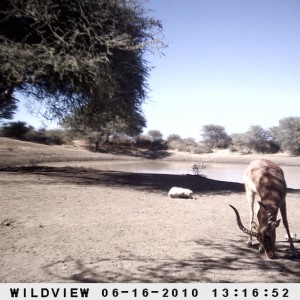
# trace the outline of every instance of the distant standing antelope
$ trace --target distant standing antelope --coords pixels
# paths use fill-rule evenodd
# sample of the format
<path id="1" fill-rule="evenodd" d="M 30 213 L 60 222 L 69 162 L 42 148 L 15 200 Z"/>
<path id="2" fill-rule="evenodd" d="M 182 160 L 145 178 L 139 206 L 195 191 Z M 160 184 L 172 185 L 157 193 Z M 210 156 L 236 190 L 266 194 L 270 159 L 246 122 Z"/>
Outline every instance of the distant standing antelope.
<path id="1" fill-rule="evenodd" d="M 297 252 L 295 249 L 290 233 L 287 219 L 286 204 L 285 200 L 287 187 L 282 169 L 272 161 L 263 159 L 252 161 L 245 171 L 244 176 L 244 181 L 247 199 L 250 206 L 250 230 L 246 229 L 243 225 L 240 218 L 238 210 L 234 207 L 230 205 L 236 213 L 237 221 L 239 228 L 245 233 L 249 235 L 248 245 L 252 245 L 252 236 L 256 237 L 260 243 L 260 251 L 265 253 L 270 259 L 275 258 L 276 227 L 280 225 L 280 220 L 277 220 L 278 209 L 280 209 L 282 220 L 288 236 L 291 250 L 292 250 L 293 256 L 297 256 Z M 258 194 L 261 200 L 257 214 L 258 224 L 253 221 L 254 217 L 254 202 L 256 193 Z M 253 227 L 257 231 L 255 232 L 251 231 Z"/>

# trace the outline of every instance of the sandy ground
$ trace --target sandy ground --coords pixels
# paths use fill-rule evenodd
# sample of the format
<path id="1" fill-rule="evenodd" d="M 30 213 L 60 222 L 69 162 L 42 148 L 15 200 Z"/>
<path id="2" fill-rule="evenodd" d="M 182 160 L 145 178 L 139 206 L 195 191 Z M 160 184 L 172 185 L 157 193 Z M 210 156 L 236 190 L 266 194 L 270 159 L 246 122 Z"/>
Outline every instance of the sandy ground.
<path id="1" fill-rule="evenodd" d="M 288 244 L 285 240 L 285 231 L 282 224 L 277 230 L 277 243 L 279 259 L 271 260 L 258 253 L 257 246 L 249 248 L 246 244 L 246 238 L 237 227 L 234 214 L 228 204 L 236 206 L 240 211 L 242 219 L 246 225 L 248 221 L 248 205 L 245 198 L 242 184 L 216 181 L 191 175 L 181 175 L 137 174 L 121 172 L 105 172 L 86 169 L 41 167 L 31 166 L 42 161 L 122 159 L 144 159 L 156 157 L 157 159 L 226 162 L 250 162 L 255 156 L 222 153 L 198 156 L 179 153 L 169 153 L 130 152 L 116 155 L 89 152 L 78 146 L 70 147 L 39 145 L 0 138 L 0 162 L 1 166 L 0 179 L 0 282 L 300 282 L 300 260 L 290 258 L 286 251 Z M 300 235 L 299 213 L 300 209 L 300 190 L 289 190 L 287 200 L 290 229 Z M 168 199 L 167 192 L 173 186 L 181 186 L 195 190 L 195 199 Z M 300 165 L 300 158 L 290 158 L 285 155 L 271 156 L 276 161 L 286 165 Z M 294 244 L 300 250 L 299 241 Z"/>

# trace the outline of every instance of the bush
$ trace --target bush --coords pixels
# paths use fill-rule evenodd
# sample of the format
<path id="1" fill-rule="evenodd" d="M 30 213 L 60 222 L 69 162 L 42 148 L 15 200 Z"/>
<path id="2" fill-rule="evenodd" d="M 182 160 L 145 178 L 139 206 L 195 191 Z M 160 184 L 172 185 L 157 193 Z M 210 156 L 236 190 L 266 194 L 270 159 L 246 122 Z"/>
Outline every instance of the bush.
<path id="1" fill-rule="evenodd" d="M 197 143 L 194 138 L 189 137 L 187 138 L 182 139 L 179 135 L 175 134 L 172 134 L 168 136 L 167 141 L 167 145 L 169 149 L 185 152 L 202 153 L 207 153 L 207 151 L 204 151 L 202 146 Z"/>
<path id="2" fill-rule="evenodd" d="M 141 135 L 139 135 L 136 140 L 136 143 L 138 147 L 145 148 L 149 148 L 151 146 L 152 140 L 149 136 Z"/>
<path id="3" fill-rule="evenodd" d="M 24 122 L 19 121 L 17 122 L 4 123 L 1 130 L 1 136 L 6 137 L 18 139 L 22 140 L 26 140 L 26 134 L 27 134 L 34 129 L 33 127 Z"/>
<path id="4" fill-rule="evenodd" d="M 279 126 L 272 129 L 273 130 L 273 134 L 277 143 L 279 144 L 281 149 L 285 151 L 287 151 L 292 155 L 300 155 L 300 117 L 289 117 L 287 118 L 281 119 L 279 122 Z"/>
<path id="5" fill-rule="evenodd" d="M 46 129 L 35 130 L 33 126 L 29 125 L 25 122 L 17 121 L 19 122 L 13 122 L 4 124 L 1 130 L 1 136 L 27 141 L 45 144 L 50 145 L 60 145 L 64 144 L 71 143 L 72 139 L 68 134 L 68 132 L 63 130 L 58 129 L 52 130 L 44 130 Z"/>
<path id="6" fill-rule="evenodd" d="M 183 141 L 178 142 L 176 148 L 177 151 L 184 152 L 191 152 L 191 148 L 189 146 L 186 142 L 182 140 Z"/>
<path id="7" fill-rule="evenodd" d="M 209 148 L 214 149 L 212 148 L 223 149 L 228 148 L 228 147 L 231 143 L 231 138 L 226 132 L 224 127 L 219 125 L 215 125 L 211 124 L 212 125 L 207 125 L 203 126 L 202 132 L 203 132 L 201 135 L 203 139 L 203 143 Z"/>
<path id="8" fill-rule="evenodd" d="M 45 134 L 45 143 L 49 145 L 60 145 L 67 144 L 71 143 L 71 139 L 68 136 L 67 132 L 58 129 L 54 129 L 52 130 L 46 130 L 44 136 Z"/>
<path id="9" fill-rule="evenodd" d="M 147 136 L 149 136 L 152 142 L 153 141 L 162 141 L 163 139 L 163 134 L 158 130 L 150 130 L 149 132 L 148 130 Z"/>
<path id="10" fill-rule="evenodd" d="M 260 126 L 251 126 L 249 130 L 245 133 L 237 134 L 232 134 L 232 144 L 230 147 L 230 152 L 238 151 L 244 154 L 255 152 L 260 153 L 275 153 L 279 151 L 280 147 L 276 142 L 274 138 L 272 130 L 265 130 Z"/>
<path id="11" fill-rule="evenodd" d="M 25 138 L 25 140 L 38 143 L 50 145 L 55 145 L 70 144 L 72 141 L 72 137 L 68 136 L 68 132 L 59 129 L 47 130 L 44 129 L 36 130 L 33 129 L 26 133 Z"/>
<path id="12" fill-rule="evenodd" d="M 105 142 L 101 140 L 101 137 L 99 133 L 97 132 L 89 132 L 85 137 L 86 143 L 87 141 L 87 145 L 89 149 L 89 150 L 94 151 L 100 151 L 100 144 L 102 144 Z"/>
<path id="13" fill-rule="evenodd" d="M 177 134 L 170 134 L 167 138 L 166 142 L 169 149 L 174 150 L 178 150 L 178 147 L 179 149 L 181 142 L 182 144 L 182 138 Z"/>
<path id="14" fill-rule="evenodd" d="M 203 171 L 208 167 L 206 164 L 202 163 L 194 163 L 192 166 L 191 170 L 193 174 L 193 175 L 198 176 L 206 177 L 203 175 Z"/>
<path id="15" fill-rule="evenodd" d="M 193 149 L 193 153 L 198 154 L 204 154 L 211 153 L 213 152 L 211 148 L 207 145 L 198 143 L 196 147 Z"/>
<path id="16" fill-rule="evenodd" d="M 275 141 L 273 141 L 271 133 L 269 130 L 265 130 L 260 126 L 251 126 L 247 133 L 246 134 L 248 146 L 249 149 L 259 153 L 274 153 L 278 152 L 279 148 L 279 146 L 276 147 L 276 145 Z"/>
<path id="17" fill-rule="evenodd" d="M 186 139 L 181 139 L 179 140 L 172 140 L 169 142 L 167 142 L 167 145 L 169 149 L 176 150 L 182 152 L 193 152 L 194 149 L 197 145 L 197 143 L 193 144 L 189 143 Z"/>
<path id="18" fill-rule="evenodd" d="M 147 135 L 139 135 L 136 140 L 136 145 L 141 148 L 149 149 L 153 151 L 156 151 L 165 150 L 168 148 L 167 144 L 164 140 L 160 139 L 154 140 L 153 139 L 151 136 Z"/>

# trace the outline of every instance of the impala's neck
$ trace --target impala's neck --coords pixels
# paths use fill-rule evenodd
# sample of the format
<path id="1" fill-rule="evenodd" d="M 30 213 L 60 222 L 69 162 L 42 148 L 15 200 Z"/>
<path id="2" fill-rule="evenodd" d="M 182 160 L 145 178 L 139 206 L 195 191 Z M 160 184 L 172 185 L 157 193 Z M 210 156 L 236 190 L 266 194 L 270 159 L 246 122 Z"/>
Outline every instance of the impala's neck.
<path id="1" fill-rule="evenodd" d="M 270 189 L 263 186 L 260 186 L 257 191 L 257 192 L 261 199 L 261 202 L 269 209 L 272 214 L 276 216 L 279 208 L 280 208 L 281 204 L 285 201 L 285 189 L 280 184 L 279 186 L 273 185 L 273 189 Z"/>

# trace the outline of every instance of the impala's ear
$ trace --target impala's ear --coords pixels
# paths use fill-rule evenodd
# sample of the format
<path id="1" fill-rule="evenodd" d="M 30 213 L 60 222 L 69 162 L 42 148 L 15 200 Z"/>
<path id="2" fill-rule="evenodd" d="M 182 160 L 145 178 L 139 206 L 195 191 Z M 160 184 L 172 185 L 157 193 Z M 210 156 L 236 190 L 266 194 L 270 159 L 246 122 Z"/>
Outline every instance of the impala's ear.
<path id="1" fill-rule="evenodd" d="M 281 220 L 280 219 L 272 223 L 271 227 L 275 229 L 277 227 L 280 225 Z"/>
<path id="2" fill-rule="evenodd" d="M 281 220 L 277 220 L 277 221 L 272 222 L 268 231 L 268 235 L 269 234 L 275 230 L 277 226 L 278 228 L 279 225 Z"/>

